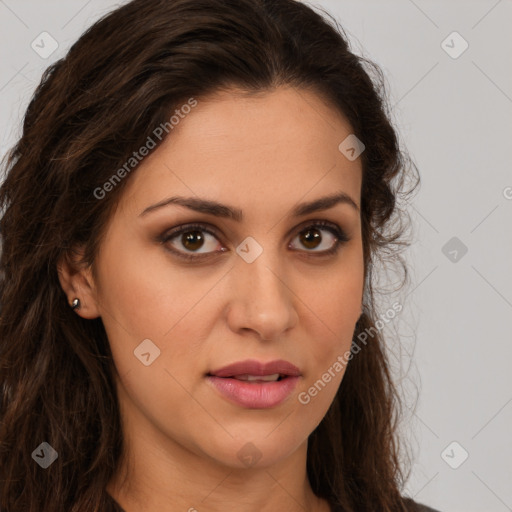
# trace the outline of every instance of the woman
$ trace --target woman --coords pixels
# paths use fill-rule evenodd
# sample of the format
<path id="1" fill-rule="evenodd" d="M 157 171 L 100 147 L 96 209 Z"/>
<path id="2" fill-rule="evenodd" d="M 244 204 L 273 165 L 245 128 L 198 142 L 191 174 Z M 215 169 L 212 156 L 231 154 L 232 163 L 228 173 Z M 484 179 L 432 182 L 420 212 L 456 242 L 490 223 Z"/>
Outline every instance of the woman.
<path id="1" fill-rule="evenodd" d="M 399 261 L 404 227 L 396 202 L 410 173 L 419 183 L 414 167 L 408 165 L 386 113 L 382 74 L 377 67 L 351 53 L 340 31 L 306 5 L 292 0 L 134 0 L 96 22 L 64 57 L 48 68 L 27 110 L 21 138 L 9 154 L 0 195 L 2 219 L 0 350 L 1 357 L 0 506 L 5 512 L 178 511 L 382 511 L 429 510 L 400 495 L 404 479 L 396 428 L 399 406 L 377 321 L 372 265 L 380 260 Z M 388 308 L 394 315 L 402 309 L 397 302 Z"/>

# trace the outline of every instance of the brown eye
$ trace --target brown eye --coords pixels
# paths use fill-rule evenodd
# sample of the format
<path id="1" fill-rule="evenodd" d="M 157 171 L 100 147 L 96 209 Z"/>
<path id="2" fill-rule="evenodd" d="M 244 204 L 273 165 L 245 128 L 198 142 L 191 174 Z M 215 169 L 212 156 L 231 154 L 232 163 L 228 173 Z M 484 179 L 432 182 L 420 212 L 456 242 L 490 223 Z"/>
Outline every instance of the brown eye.
<path id="1" fill-rule="evenodd" d="M 320 256 L 333 254 L 337 252 L 341 244 L 349 240 L 343 231 L 336 225 L 323 221 L 319 221 L 302 230 L 297 236 L 301 246 L 306 248 L 309 253 Z M 298 250 L 302 250 L 299 246 Z M 326 237 L 325 233 L 329 234 Z M 329 244 L 329 238 L 331 241 Z"/>
<path id="2" fill-rule="evenodd" d="M 192 251 L 196 251 L 201 248 L 204 243 L 205 238 L 200 231 L 194 230 L 196 231 L 188 231 L 183 233 L 181 237 L 181 244 L 187 249 Z"/>
<path id="3" fill-rule="evenodd" d="M 322 241 L 322 236 L 319 229 L 309 229 L 303 232 L 299 235 L 301 242 L 306 248 L 311 249 L 315 249 Z"/>
<path id="4" fill-rule="evenodd" d="M 160 237 L 160 242 L 165 245 L 170 245 L 169 250 L 179 256 L 190 259 L 205 257 L 217 252 L 223 252 L 227 249 L 218 249 L 219 245 L 218 237 L 214 232 L 202 225 L 188 225 L 174 229 Z"/>

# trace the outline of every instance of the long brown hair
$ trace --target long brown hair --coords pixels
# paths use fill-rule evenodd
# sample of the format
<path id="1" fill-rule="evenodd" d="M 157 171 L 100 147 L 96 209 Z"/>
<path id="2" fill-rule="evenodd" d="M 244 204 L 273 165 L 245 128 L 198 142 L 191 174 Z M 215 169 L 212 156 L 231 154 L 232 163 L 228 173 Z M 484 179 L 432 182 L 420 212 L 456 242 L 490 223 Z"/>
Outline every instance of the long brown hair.
<path id="1" fill-rule="evenodd" d="M 85 32 L 64 57 L 47 68 L 25 114 L 22 135 L 3 161 L 6 175 L 0 189 L 2 251 L 0 261 L 0 509 L 5 512 L 98 512 L 121 510 L 105 490 L 119 463 L 123 439 L 115 383 L 115 372 L 108 340 L 101 319 L 85 320 L 73 312 L 58 280 L 57 263 L 62 256 L 70 260 L 76 245 L 85 245 L 83 265 L 92 265 L 107 224 L 131 173 L 126 173 L 99 199 L 98 192 L 161 125 L 172 138 L 168 114 L 193 99 L 235 86 L 249 94 L 264 93 L 282 85 L 313 90 L 347 118 L 356 136 L 364 142 L 361 211 L 365 271 L 364 312 L 355 329 L 354 341 L 363 333 L 373 332 L 366 346 L 350 361 L 338 393 L 324 419 L 309 438 L 307 470 L 314 493 L 328 500 L 335 510 L 396 512 L 414 505 L 400 495 L 404 480 L 397 426 L 401 406 L 377 323 L 373 265 L 386 260 L 408 272 L 400 253 L 406 244 L 404 213 L 398 206 L 397 198 L 412 193 L 420 178 L 400 144 L 388 112 L 385 78 L 377 65 L 351 52 L 347 38 L 335 19 L 295 0 L 134 0 L 105 16 Z M 34 450 L 46 441 L 59 455 L 46 471 L 35 462 Z M 406 191 L 407 178 L 412 178 L 413 187 Z"/>

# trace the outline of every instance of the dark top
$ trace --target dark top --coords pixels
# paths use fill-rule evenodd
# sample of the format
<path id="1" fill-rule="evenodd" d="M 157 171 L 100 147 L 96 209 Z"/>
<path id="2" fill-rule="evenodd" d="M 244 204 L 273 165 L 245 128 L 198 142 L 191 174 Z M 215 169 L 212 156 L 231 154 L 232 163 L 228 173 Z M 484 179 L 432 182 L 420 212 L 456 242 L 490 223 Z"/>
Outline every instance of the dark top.
<path id="1" fill-rule="evenodd" d="M 409 499 L 405 499 L 407 504 L 412 504 L 416 506 L 415 512 L 439 512 L 438 510 L 434 509 L 422 504 L 413 501 Z M 107 493 L 108 501 L 109 501 L 108 505 L 113 505 L 114 510 L 121 512 L 125 512 L 123 508 L 119 505 L 109 493 Z M 333 508 L 331 504 L 331 512 L 343 512 L 343 511 Z"/>
<path id="2" fill-rule="evenodd" d="M 434 509 L 427 506 L 423 504 L 416 502 L 409 498 L 408 497 L 405 501 L 407 505 L 412 504 L 414 504 L 416 512 L 440 512 L 436 509 Z"/>
<path id="3" fill-rule="evenodd" d="M 424 505 L 420 504 L 418 504 L 419 508 L 419 512 L 440 512 L 437 510 Z"/>

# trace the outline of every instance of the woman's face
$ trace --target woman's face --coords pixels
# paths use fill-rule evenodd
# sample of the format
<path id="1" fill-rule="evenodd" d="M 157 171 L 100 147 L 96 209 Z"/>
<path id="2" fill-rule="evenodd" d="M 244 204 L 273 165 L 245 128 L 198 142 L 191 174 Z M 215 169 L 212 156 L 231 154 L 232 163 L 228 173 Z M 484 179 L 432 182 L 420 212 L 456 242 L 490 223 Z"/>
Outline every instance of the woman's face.
<path id="1" fill-rule="evenodd" d="M 361 311 L 364 276 L 360 215 L 361 159 L 348 159 L 338 147 L 352 132 L 347 122 L 311 92 L 282 87 L 271 93 L 251 99 L 224 93 L 200 102 L 175 125 L 169 137 L 138 166 L 121 198 L 95 262 L 96 277 L 90 294 L 83 297 L 82 313 L 102 316 L 119 376 L 118 391 L 127 438 L 156 453 L 185 451 L 230 467 L 267 466 L 285 458 L 306 444 L 307 438 L 323 418 L 335 396 L 345 370 L 334 364 L 350 349 L 353 332 Z M 352 198 L 315 209 L 304 206 L 334 195 Z M 249 360 L 254 364 L 219 372 L 224 367 Z M 350 239 L 336 245 L 338 228 Z M 279 360 L 290 365 L 263 366 Z M 274 383 L 272 374 L 287 375 Z"/>

